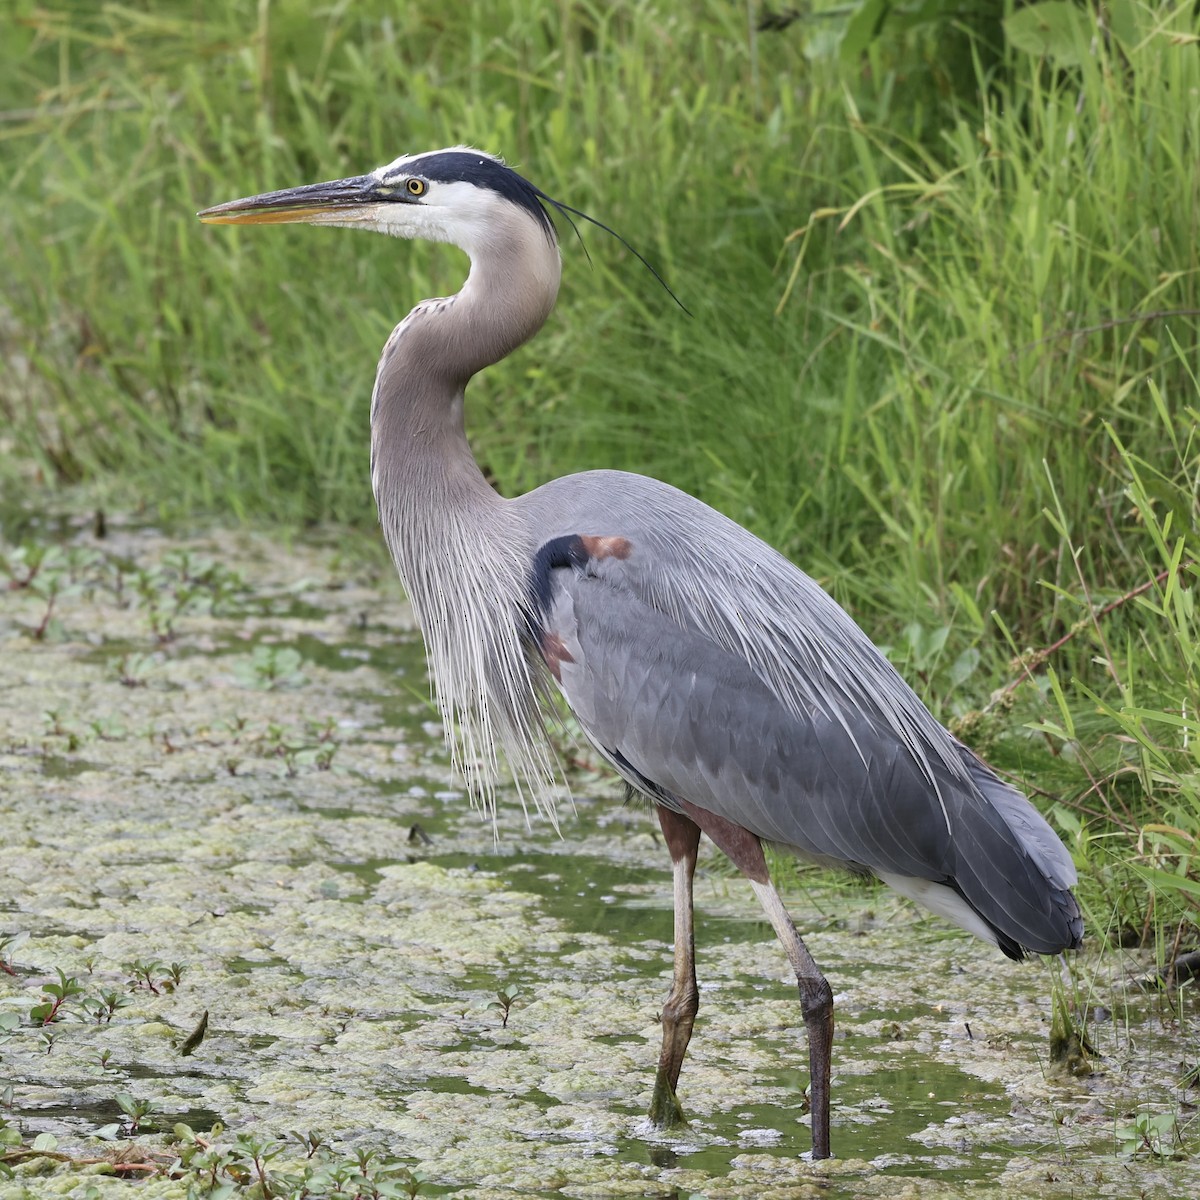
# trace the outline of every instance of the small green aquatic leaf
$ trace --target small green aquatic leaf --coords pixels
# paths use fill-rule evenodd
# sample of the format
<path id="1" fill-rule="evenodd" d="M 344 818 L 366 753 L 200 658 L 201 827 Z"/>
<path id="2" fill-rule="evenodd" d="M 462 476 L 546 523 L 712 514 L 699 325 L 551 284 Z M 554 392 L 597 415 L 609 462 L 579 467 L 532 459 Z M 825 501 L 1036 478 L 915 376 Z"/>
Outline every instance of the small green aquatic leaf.
<path id="1" fill-rule="evenodd" d="M 12 966 L 14 953 L 29 937 L 28 931 L 20 931 L 15 934 L 0 936 L 0 968 L 11 975 L 15 973 Z"/>
<path id="2" fill-rule="evenodd" d="M 1118 1127 L 1116 1133 L 1121 1142 L 1121 1153 L 1128 1157 L 1143 1155 L 1153 1159 L 1165 1160 L 1177 1157 L 1182 1153 L 1182 1147 L 1178 1119 L 1174 1112 L 1153 1113 L 1143 1111 L 1136 1114 L 1132 1121 Z"/>
<path id="3" fill-rule="evenodd" d="M 302 670 L 304 659 L 293 646 L 257 645 L 249 657 L 239 660 L 234 666 L 234 673 L 239 683 L 246 687 L 261 690 L 270 690 L 301 687 L 308 681 Z"/>
<path id="4" fill-rule="evenodd" d="M 520 994 L 521 989 L 514 985 L 508 984 L 504 989 L 498 990 L 496 994 L 497 998 L 486 1005 L 487 1010 L 496 1010 L 502 1013 L 502 1027 L 506 1028 L 512 1006 Z"/>

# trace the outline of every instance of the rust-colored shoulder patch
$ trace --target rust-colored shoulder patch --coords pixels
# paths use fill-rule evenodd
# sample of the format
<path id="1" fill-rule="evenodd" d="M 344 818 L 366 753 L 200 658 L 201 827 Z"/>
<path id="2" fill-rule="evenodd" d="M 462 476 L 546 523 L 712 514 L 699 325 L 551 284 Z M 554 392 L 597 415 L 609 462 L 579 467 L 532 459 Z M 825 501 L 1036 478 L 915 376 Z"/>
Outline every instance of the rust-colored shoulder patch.
<path id="1" fill-rule="evenodd" d="M 557 681 L 561 682 L 561 666 L 563 662 L 572 663 L 576 661 L 559 635 L 552 632 L 544 632 L 540 640 L 540 648 L 544 659 L 551 672 Z"/>
<path id="2" fill-rule="evenodd" d="M 595 559 L 615 558 L 621 560 L 628 559 L 633 549 L 633 544 L 629 539 L 618 536 L 595 536 L 581 535 L 580 540 L 589 557 Z"/>

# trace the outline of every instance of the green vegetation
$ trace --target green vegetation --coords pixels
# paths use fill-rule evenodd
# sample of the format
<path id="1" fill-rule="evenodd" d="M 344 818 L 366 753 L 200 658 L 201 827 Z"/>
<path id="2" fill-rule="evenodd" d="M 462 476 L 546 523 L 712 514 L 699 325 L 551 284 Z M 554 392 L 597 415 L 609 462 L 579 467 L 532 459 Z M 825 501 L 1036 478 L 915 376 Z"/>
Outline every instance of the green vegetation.
<path id="1" fill-rule="evenodd" d="M 1199 268 L 1195 166 L 1200 149 L 1200 23 L 1191 4 L 1116 0 L 1097 11 L 1060 4 L 976 12 L 968 30 L 945 5 L 920 6 L 921 21 L 881 0 L 770 30 L 753 30 L 755 8 L 716 0 L 530 3 L 308 5 L 297 0 L 71 8 L 9 0 L 0 57 L 0 222 L 8 276 L 0 309 L 0 408 L 10 481 L 53 487 L 85 480 L 92 493 L 173 517 L 200 509 L 271 521 L 372 523 L 366 472 L 367 404 L 378 347 L 414 300 L 457 288 L 464 263 L 444 248 L 365 241 L 339 231 L 201 229 L 192 213 L 238 194 L 363 171 L 404 151 L 464 142 L 500 151 L 547 190 L 628 234 L 696 314 L 688 321 L 619 244 L 588 228 L 591 268 L 571 235 L 561 305 L 541 338 L 472 386 L 469 420 L 478 457 L 507 492 L 583 466 L 610 465 L 654 473 L 702 496 L 769 539 L 823 580 L 890 652 L 940 714 L 1044 800 L 1079 858 L 1091 930 L 1119 941 L 1156 942 L 1164 961 L 1188 943 L 1200 903 L 1200 677 L 1195 590 L 1200 501 Z M 146 610 L 160 642 L 195 604 L 221 603 L 229 583 L 181 567 L 146 583 Z M 54 635 L 57 575 L 9 555 L 11 586 L 46 589 L 38 637 Z M 244 671 L 250 687 L 287 687 L 299 664 L 261 647 Z M 148 663 L 131 659 L 120 669 L 134 687 Z"/>
<path id="2" fill-rule="evenodd" d="M 180 1184 L 176 1194 L 225 1200 L 244 1195 L 259 1200 L 309 1200 L 323 1196 L 345 1196 L 349 1200 L 412 1200 L 421 1193 L 424 1176 L 396 1158 L 371 1149 L 341 1156 L 323 1144 L 319 1135 L 292 1133 L 288 1139 L 257 1138 L 247 1133 L 228 1134 L 220 1124 L 200 1133 L 185 1123 L 175 1123 L 162 1148 L 135 1147 L 141 1153 L 119 1159 L 98 1155 L 85 1158 L 62 1152 L 54 1134 L 43 1133 L 27 1140 L 0 1116 L 0 1180 L 13 1178 L 15 1169 L 27 1164 L 41 1173 L 53 1163 L 98 1177 L 115 1176 L 137 1183 L 163 1178 Z M 147 1119 L 159 1110 L 157 1102 L 118 1091 L 113 1100 L 126 1119 L 95 1134 L 100 1142 L 135 1138 L 154 1129 Z M 95 1184 L 81 1194 L 88 1200 L 98 1200 L 104 1193 Z"/>
<path id="3" fill-rule="evenodd" d="M 498 1011 L 501 1016 L 501 1023 L 503 1028 L 507 1028 L 509 1017 L 514 1004 L 521 993 L 521 989 L 513 984 L 508 984 L 496 991 L 496 999 L 487 1004 L 486 1009 Z"/>

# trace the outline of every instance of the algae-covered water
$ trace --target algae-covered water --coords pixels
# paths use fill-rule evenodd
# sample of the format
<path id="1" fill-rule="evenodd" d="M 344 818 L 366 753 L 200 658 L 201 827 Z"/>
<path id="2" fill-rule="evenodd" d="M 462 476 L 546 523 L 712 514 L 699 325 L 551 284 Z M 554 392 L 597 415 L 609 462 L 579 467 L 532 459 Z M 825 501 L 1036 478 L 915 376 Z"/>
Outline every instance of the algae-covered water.
<path id="1" fill-rule="evenodd" d="M 503 794 L 496 828 L 473 811 L 449 769 L 428 696 L 422 651 L 400 589 L 374 560 L 337 545 L 283 545 L 277 537 L 219 533 L 183 541 L 113 523 L 102 541 L 88 528 L 26 529 L 0 553 L 0 846 L 0 1154 L 0 1198 L 201 1195 L 218 1183 L 245 1195 L 280 1195 L 303 1163 L 366 1155 L 409 1171 L 388 1195 L 610 1197 L 1103 1196 L 1195 1194 L 1186 1151 L 1195 1093 L 1180 1078 L 1198 1054 L 1194 1001 L 1130 987 L 1135 961 L 1087 952 L 1072 963 L 1074 997 L 1089 1013 L 1094 1073 L 1076 1077 L 1048 1067 L 1050 963 L 1015 964 L 883 893 L 829 886 L 818 876 L 787 899 L 835 988 L 834 1162 L 808 1163 L 804 1029 L 786 961 L 746 887 L 706 848 L 696 886 L 701 1009 L 679 1090 L 692 1127 L 674 1139 L 654 1133 L 645 1121 L 671 964 L 670 867 L 654 821 L 579 750 L 557 832 Z M 186 1124 L 207 1154 L 235 1144 L 270 1146 L 271 1172 L 203 1170 L 172 1141 L 175 1124 Z M 355 1195 L 346 1182 L 311 1194 Z"/>

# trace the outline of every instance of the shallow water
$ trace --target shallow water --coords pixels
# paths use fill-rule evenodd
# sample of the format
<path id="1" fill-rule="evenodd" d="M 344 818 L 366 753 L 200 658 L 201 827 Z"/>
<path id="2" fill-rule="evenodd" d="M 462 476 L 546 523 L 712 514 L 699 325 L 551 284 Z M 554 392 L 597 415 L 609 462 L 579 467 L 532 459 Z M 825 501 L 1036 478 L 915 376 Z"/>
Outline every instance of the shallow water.
<path id="1" fill-rule="evenodd" d="M 428 702 L 422 652 L 398 586 L 338 548 L 283 547 L 276 538 L 219 533 L 185 543 L 115 524 L 105 543 L 75 534 L 42 582 L 62 576 L 50 622 L 36 584 L 0 596 L 0 840 L 0 937 L 28 934 L 0 979 L 0 1012 L 20 1013 L 24 1023 L 0 1043 L 0 1095 L 13 1090 L 2 1116 L 24 1134 L 55 1133 L 59 1151 L 80 1160 L 104 1152 L 91 1134 L 121 1120 L 117 1092 L 158 1105 L 134 1141 L 152 1149 L 174 1122 L 275 1136 L 312 1130 L 340 1148 L 379 1147 L 425 1173 L 421 1195 L 671 1196 L 1184 1195 L 1193 1187 L 1187 1164 L 1121 1154 L 1119 1133 L 1140 1114 L 1175 1113 L 1186 1140 L 1192 1095 L 1175 1084 L 1198 1053 L 1192 997 L 1172 1003 L 1123 986 L 1132 962 L 1084 954 L 1073 965 L 1082 1000 L 1118 1015 L 1091 1025 L 1097 1072 L 1082 1079 L 1052 1072 L 1046 1061 L 1051 964 L 1016 964 L 885 894 L 832 886 L 811 875 L 788 904 L 836 992 L 833 1163 L 810 1165 L 803 1098 L 808 1066 L 794 980 L 748 889 L 706 850 L 696 884 L 701 1009 L 679 1090 L 692 1127 L 672 1140 L 645 1124 L 671 963 L 670 873 L 654 820 L 583 759 L 561 813 L 561 833 L 503 803 L 495 829 L 472 810 L 449 770 Z M 77 1165 L 27 1160 L 0 1196 L 182 1194 L 165 1175 L 144 1183 L 83 1175 Z M 85 988 L 45 1030 L 27 1018 L 60 968 Z M 132 986 L 139 964 L 183 965 L 174 990 Z M 87 1016 L 81 1001 L 108 992 L 130 1001 L 106 1021 Z M 207 1036 L 187 1058 L 179 1046 L 207 1010 Z M 496 993 L 515 990 L 506 1027 Z"/>

